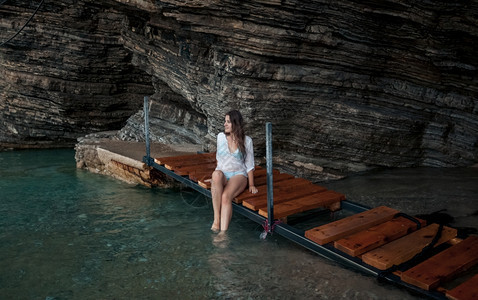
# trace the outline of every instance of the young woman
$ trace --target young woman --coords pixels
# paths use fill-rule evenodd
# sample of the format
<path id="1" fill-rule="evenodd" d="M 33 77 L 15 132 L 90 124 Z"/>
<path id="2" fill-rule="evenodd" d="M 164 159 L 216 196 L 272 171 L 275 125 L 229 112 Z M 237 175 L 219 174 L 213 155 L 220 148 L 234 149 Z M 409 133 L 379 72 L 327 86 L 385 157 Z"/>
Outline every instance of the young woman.
<path id="1" fill-rule="evenodd" d="M 217 166 L 212 175 L 212 180 L 211 189 L 214 214 L 214 221 L 210 230 L 217 231 L 227 231 L 232 215 L 232 199 L 242 193 L 248 184 L 250 193 L 257 193 L 257 189 L 254 185 L 254 178 L 253 174 L 254 168 L 254 156 L 252 139 L 244 134 L 243 121 L 242 115 L 236 110 L 232 110 L 225 115 L 224 132 L 219 133 L 217 137 L 217 153 L 216 151 Z"/>

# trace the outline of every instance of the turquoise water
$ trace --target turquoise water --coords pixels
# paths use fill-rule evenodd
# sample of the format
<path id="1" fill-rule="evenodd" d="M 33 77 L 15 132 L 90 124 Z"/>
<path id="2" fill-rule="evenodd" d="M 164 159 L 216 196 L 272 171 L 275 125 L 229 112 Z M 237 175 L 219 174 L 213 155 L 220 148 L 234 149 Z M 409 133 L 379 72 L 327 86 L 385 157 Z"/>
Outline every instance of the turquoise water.
<path id="1" fill-rule="evenodd" d="M 345 268 L 316 255 L 276 235 L 270 236 L 265 240 L 260 240 L 261 226 L 235 213 L 228 235 L 218 236 L 209 230 L 212 219 L 211 205 L 190 205 L 187 196 L 178 189 L 153 189 L 127 184 L 108 177 L 76 169 L 73 149 L 58 150 L 33 150 L 0 152 L 0 299 L 265 299 L 418 299 L 407 292 L 393 286 L 380 284 L 375 279 Z"/>

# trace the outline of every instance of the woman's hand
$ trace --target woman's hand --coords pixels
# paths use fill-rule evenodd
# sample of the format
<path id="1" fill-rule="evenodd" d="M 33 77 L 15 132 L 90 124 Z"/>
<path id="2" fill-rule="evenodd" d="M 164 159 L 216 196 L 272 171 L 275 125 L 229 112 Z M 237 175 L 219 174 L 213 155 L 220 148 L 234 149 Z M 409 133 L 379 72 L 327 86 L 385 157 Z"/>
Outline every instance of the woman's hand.
<path id="1" fill-rule="evenodd" d="M 259 191 L 258 190 L 255 186 L 249 186 L 249 192 L 253 193 L 251 194 L 255 194 Z"/>

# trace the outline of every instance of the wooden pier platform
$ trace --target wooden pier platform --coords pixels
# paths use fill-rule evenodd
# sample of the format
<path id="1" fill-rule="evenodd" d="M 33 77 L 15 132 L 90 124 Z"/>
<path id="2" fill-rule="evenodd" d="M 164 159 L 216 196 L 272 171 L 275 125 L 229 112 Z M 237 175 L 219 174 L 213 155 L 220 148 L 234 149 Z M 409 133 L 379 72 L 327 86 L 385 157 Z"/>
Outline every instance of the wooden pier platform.
<path id="1" fill-rule="evenodd" d="M 371 273 L 390 280 L 433 299 L 478 299 L 478 236 L 469 236 L 463 239 L 457 237 L 457 229 L 437 224 L 428 224 L 423 220 L 407 216 L 396 210 L 385 206 L 378 206 L 317 227 L 294 231 L 299 233 L 309 249 L 313 246 L 353 262 Z M 274 219 L 280 219 L 286 222 L 287 217 L 300 213 L 320 209 L 335 211 L 342 209 L 342 204 L 347 201 L 345 195 L 313 183 L 307 180 L 273 170 Z M 154 162 L 206 189 L 211 189 L 211 175 L 216 166 L 215 153 L 155 158 Z M 258 215 L 267 218 L 267 171 L 257 166 L 254 173 L 258 193 L 253 195 L 246 190 L 234 199 L 235 204 L 240 205 Z"/>

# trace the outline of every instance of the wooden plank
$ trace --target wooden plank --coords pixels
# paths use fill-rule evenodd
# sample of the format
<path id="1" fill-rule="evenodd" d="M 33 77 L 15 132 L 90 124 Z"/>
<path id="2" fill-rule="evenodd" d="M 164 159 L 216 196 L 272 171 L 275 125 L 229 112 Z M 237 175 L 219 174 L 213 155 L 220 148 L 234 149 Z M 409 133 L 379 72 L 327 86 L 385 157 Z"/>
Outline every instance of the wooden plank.
<path id="1" fill-rule="evenodd" d="M 285 188 L 293 188 L 296 186 L 309 185 L 313 184 L 311 182 L 305 179 L 285 176 L 282 180 L 277 180 L 277 178 L 274 178 L 273 185 L 275 190 L 280 188 L 284 189 Z M 243 201 L 250 198 L 259 199 L 263 199 L 267 200 L 267 185 L 262 185 L 254 184 L 258 189 L 258 193 L 254 195 L 246 194 L 248 195 L 239 195 L 237 198 Z"/>
<path id="2" fill-rule="evenodd" d="M 305 237 L 321 245 L 343 238 L 347 236 L 385 222 L 390 220 L 400 211 L 384 206 L 380 206 L 364 212 L 356 214 L 334 222 L 305 231 Z"/>
<path id="3" fill-rule="evenodd" d="M 416 266 L 402 273 L 401 278 L 403 281 L 426 290 L 436 289 L 440 285 L 453 278 L 458 274 L 468 269 L 478 263 L 478 237 L 474 236 L 470 236 L 461 242 L 448 248 Z"/>
<path id="4" fill-rule="evenodd" d="M 176 156 L 171 156 L 167 157 L 155 158 L 155 162 L 158 164 L 163 165 L 166 163 L 170 163 L 188 161 L 195 161 L 199 160 L 210 159 L 210 158 L 215 159 L 217 153 L 213 152 L 211 153 L 207 153 L 195 154 Z"/>
<path id="5" fill-rule="evenodd" d="M 321 192 L 325 191 L 327 189 L 324 187 L 312 184 L 311 182 L 300 178 L 295 178 L 293 179 L 279 182 L 274 185 L 273 196 L 274 201 L 274 205 L 288 201 L 296 198 Z M 256 211 L 262 208 L 267 207 L 267 186 L 260 186 L 262 194 L 256 197 L 248 198 L 243 200 L 243 206 Z"/>
<path id="6" fill-rule="evenodd" d="M 409 219 L 402 217 L 398 217 L 379 225 L 372 227 L 368 229 L 349 236 L 334 242 L 334 247 L 351 256 L 357 256 L 374 249 L 399 238 L 417 229 L 417 224 Z M 419 220 L 422 226 L 425 226 L 425 220 Z"/>
<path id="7" fill-rule="evenodd" d="M 171 162 L 167 162 L 163 165 L 168 169 L 174 169 L 188 167 L 197 166 L 209 164 L 215 164 L 217 163 L 215 158 L 208 158 L 204 159 L 186 160 L 184 160 Z"/>
<path id="8" fill-rule="evenodd" d="M 474 276 L 463 283 L 454 288 L 453 289 L 446 292 L 446 296 L 450 299 L 455 300 L 467 300 L 478 299 L 478 274 L 474 275 Z"/>
<path id="9" fill-rule="evenodd" d="M 213 170 L 207 170 L 201 171 L 203 170 L 197 170 L 199 171 L 189 173 L 188 176 L 191 180 L 197 183 L 203 187 L 204 188 L 211 188 L 209 187 L 211 186 L 207 187 L 202 186 L 200 180 L 204 180 L 203 181 L 208 178 L 210 179 L 212 174 Z"/>
<path id="10" fill-rule="evenodd" d="M 422 251 L 422 249 L 432 241 L 438 229 L 439 225 L 437 224 L 432 224 L 401 238 L 391 242 L 381 247 L 363 254 L 362 261 L 381 270 L 386 270 L 394 265 L 398 265 L 409 260 Z M 440 238 L 435 246 L 442 244 L 455 237 L 457 233 L 457 230 L 449 227 L 444 227 Z"/>
<path id="11" fill-rule="evenodd" d="M 295 178 L 294 176 L 286 173 L 281 173 L 279 174 L 273 174 L 273 181 L 274 183 Z M 254 181 L 256 187 L 264 185 L 268 184 L 267 183 L 267 176 L 256 177 L 256 175 Z"/>
<path id="12" fill-rule="evenodd" d="M 263 168 L 257 169 L 257 166 L 256 169 L 254 171 L 254 176 L 255 178 L 259 178 L 263 177 L 267 178 L 267 170 Z M 272 172 L 273 176 L 280 174 L 279 170 L 275 169 L 273 169 Z"/>
<path id="13" fill-rule="evenodd" d="M 184 176 L 193 176 L 197 174 L 201 177 L 207 175 L 211 176 L 209 175 L 215 170 L 212 168 L 209 168 L 205 169 L 201 169 L 197 170 L 193 169 L 183 169 L 173 170 L 177 175 Z"/>
<path id="14" fill-rule="evenodd" d="M 267 173 L 267 170 L 259 166 L 255 166 L 254 175 L 254 185 L 258 186 L 261 182 L 262 181 L 266 182 L 266 177 L 262 177 Z M 199 179 L 197 181 L 199 185 L 206 189 L 210 189 L 211 187 L 211 182 L 212 172 L 210 172 L 209 176 L 203 176 L 202 178 L 198 178 L 195 175 L 195 179 Z M 294 176 L 287 174 L 280 174 L 279 171 L 274 169 L 273 171 L 272 169 L 274 176 L 273 175 L 274 181 L 274 182 L 278 182 L 285 179 L 294 178 Z M 256 179 L 256 176 L 259 176 L 259 179 Z"/>
<path id="15" fill-rule="evenodd" d="M 256 170 L 254 172 L 255 182 L 255 186 L 257 187 L 261 185 L 265 185 L 266 183 L 266 170 L 258 166 L 256 166 Z M 285 173 L 281 174 L 278 170 L 273 170 L 273 180 L 274 182 L 278 182 L 294 178 L 294 176 Z M 211 187 L 211 178 L 212 172 L 210 172 L 209 176 L 205 176 L 198 180 L 198 184 L 202 186 L 203 188 L 210 189 Z M 244 193 L 244 196 L 249 196 L 252 194 L 248 193 Z M 236 203 L 240 203 L 243 201 L 241 200 L 235 200 Z M 257 174 L 259 174 L 259 178 L 255 178 Z"/>
<path id="16" fill-rule="evenodd" d="M 259 210 L 254 207 L 255 203 L 259 203 L 267 205 L 267 185 L 256 186 L 257 190 L 258 188 L 258 193 L 254 194 L 248 193 L 242 193 L 233 200 L 237 203 L 242 203 L 246 207 L 253 210 Z M 287 179 L 280 181 L 274 181 L 273 185 L 275 186 L 274 191 L 281 189 L 288 189 L 295 190 L 300 188 L 304 186 L 308 186 L 312 185 L 310 182 L 304 179 L 300 179 L 292 177 L 291 179 Z M 247 200 L 247 203 L 243 202 Z"/>
<path id="17" fill-rule="evenodd" d="M 206 159 L 212 157 L 216 157 L 216 152 L 212 152 L 210 153 L 191 154 L 187 155 L 173 156 L 157 158 L 154 159 L 157 164 L 164 165 L 165 163 L 172 162 L 197 160 Z"/>
<path id="18" fill-rule="evenodd" d="M 245 193 L 241 194 L 236 197 L 236 203 L 242 203 L 244 199 L 263 197 L 267 197 L 267 186 L 266 184 L 258 185 L 255 179 L 255 185 L 258 189 L 258 193 L 253 195 L 249 193 Z M 291 175 L 285 174 L 284 175 L 286 176 L 277 176 L 273 178 L 273 185 L 276 186 L 280 183 L 284 185 L 286 185 L 291 184 L 288 182 L 291 182 L 296 179 L 296 178 Z"/>
<path id="19" fill-rule="evenodd" d="M 333 191 L 324 191 L 303 197 L 297 198 L 293 200 L 277 204 L 274 198 L 274 218 L 277 219 L 283 218 L 291 215 L 309 210 L 318 208 L 322 207 L 326 207 L 332 204 L 346 199 L 343 194 Z M 267 207 L 259 208 L 259 214 L 267 218 L 268 216 Z"/>
<path id="20" fill-rule="evenodd" d="M 189 173 L 200 172 L 208 172 L 212 174 L 212 173 L 216 167 L 216 163 L 211 163 L 207 164 L 199 165 L 184 167 L 172 169 L 176 174 L 181 175 L 188 175 Z"/>

